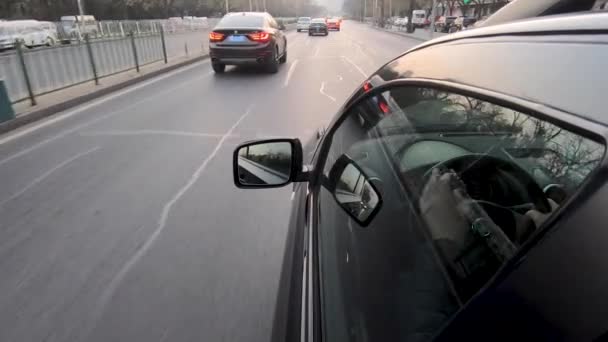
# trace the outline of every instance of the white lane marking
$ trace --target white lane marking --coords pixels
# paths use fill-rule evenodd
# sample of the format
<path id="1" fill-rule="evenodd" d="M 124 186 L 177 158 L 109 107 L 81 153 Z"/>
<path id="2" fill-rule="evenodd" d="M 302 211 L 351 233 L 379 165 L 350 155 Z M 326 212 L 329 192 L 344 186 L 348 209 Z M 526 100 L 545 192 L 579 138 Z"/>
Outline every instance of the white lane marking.
<path id="1" fill-rule="evenodd" d="M 0 202 L 0 208 L 6 203 L 11 201 L 19 197 L 36 185 L 40 183 L 56 171 L 60 169 L 78 159 L 94 152 L 100 149 L 100 147 L 95 147 L 84 152 L 78 154 L 66 160 L 54 167 L 44 173 L 32 181 L 19 191 L 15 193 L 8 198 Z"/>
<path id="2" fill-rule="evenodd" d="M 116 92 L 78 107 L 63 114 L 58 115 L 49 120 L 45 120 L 39 123 L 27 128 L 8 135 L 0 139 L 0 145 L 4 144 L 47 126 L 66 119 L 79 113 L 108 101 L 132 92 L 164 79 L 171 77 L 179 73 L 189 70 L 207 62 L 209 60 L 192 64 L 192 65 L 181 68 L 163 75 Z M 213 73 L 209 73 L 204 76 L 208 76 Z"/>
<path id="3" fill-rule="evenodd" d="M 131 136 L 154 135 L 184 136 L 189 137 L 201 137 L 220 138 L 224 136 L 224 134 L 216 134 L 181 131 L 156 130 L 113 130 L 109 131 L 103 131 L 83 132 L 78 135 L 91 137 L 100 136 Z"/>
<path id="4" fill-rule="evenodd" d="M 54 136 L 44 140 L 10 156 L 0 160 L 0 166 L 14 159 L 22 156 L 45 145 L 58 139 L 62 138 L 83 128 L 85 128 L 105 119 L 108 119 L 142 103 L 154 98 L 161 97 L 166 94 L 176 90 L 193 82 L 199 80 L 208 76 L 209 75 L 203 75 L 203 76 L 195 78 L 179 84 L 176 87 L 167 89 L 163 91 L 155 93 L 153 97 L 146 97 L 138 101 L 132 103 L 120 109 L 98 117 L 92 120 L 64 131 Z M 64 114 L 71 116 L 91 107 L 88 105 L 83 107 L 82 107 Z M 42 123 L 37 127 L 30 127 L 34 130 L 27 129 L 31 132 L 46 126 L 46 123 Z M 14 139 L 11 137 L 7 137 L 8 140 L 4 141 L 0 140 L 0 145 Z M 19 136 L 14 138 L 18 138 L 21 134 Z"/>
<path id="5" fill-rule="evenodd" d="M 291 196 L 290 200 L 293 201 L 295 197 L 295 191 L 293 191 L 291 195 Z"/>
<path id="6" fill-rule="evenodd" d="M 343 77 L 341 75 L 337 75 L 339 81 L 343 81 Z"/>
<path id="7" fill-rule="evenodd" d="M 314 57 L 318 57 L 320 49 L 320 48 L 318 45 L 313 56 Z"/>
<path id="8" fill-rule="evenodd" d="M 364 72 L 361 68 L 350 59 L 349 58 L 345 56 L 341 56 L 342 60 L 343 59 L 352 65 L 357 70 L 366 78 L 368 77 L 368 74 Z"/>
<path id="9" fill-rule="evenodd" d="M 209 163 L 216 155 L 226 140 L 233 132 L 236 128 L 251 112 L 253 107 L 249 106 L 245 113 L 235 122 L 219 141 L 209 156 L 203 160 L 203 161 L 183 187 L 164 205 L 156 228 L 138 249 L 132 257 L 127 261 L 108 285 L 100 298 L 97 315 L 101 315 L 103 310 L 126 275 L 132 268 L 147 252 L 155 242 L 163 231 L 165 229 L 169 215 L 173 207 L 188 191 L 198 180 Z"/>
<path id="10" fill-rule="evenodd" d="M 336 99 L 328 94 L 324 92 L 325 84 L 325 82 L 322 82 L 321 84 L 320 93 L 325 96 L 327 97 L 334 102 L 336 102 Z"/>
<path id="11" fill-rule="evenodd" d="M 294 60 L 289 69 L 284 83 L 284 87 L 287 87 L 292 76 L 298 63 L 298 59 L 297 59 L 295 60 Z"/>
<path id="12" fill-rule="evenodd" d="M 316 61 L 326 59 L 340 59 L 343 57 L 341 56 L 319 56 L 313 57 L 315 56 L 310 56 L 308 57 L 301 57 L 300 59 L 305 61 L 316 60 Z"/>

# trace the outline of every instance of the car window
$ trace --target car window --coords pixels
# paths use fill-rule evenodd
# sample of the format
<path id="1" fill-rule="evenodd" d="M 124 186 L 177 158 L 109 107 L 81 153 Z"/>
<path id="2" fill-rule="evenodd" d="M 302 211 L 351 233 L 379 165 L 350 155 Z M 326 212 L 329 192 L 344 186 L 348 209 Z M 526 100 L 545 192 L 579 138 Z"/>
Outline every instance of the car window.
<path id="1" fill-rule="evenodd" d="M 331 145 L 323 168 L 323 180 L 319 193 L 319 263 L 323 332 L 326 341 L 419 341 L 431 338 L 458 310 L 492 278 L 500 268 L 584 182 L 602 160 L 605 149 L 603 144 L 532 115 L 469 96 L 425 88 L 397 87 L 365 100 L 351 109 L 329 140 Z M 369 222 L 361 223 L 357 216 L 372 209 L 376 211 Z M 356 194 L 367 194 L 366 199 Z"/>
<path id="2" fill-rule="evenodd" d="M 235 27 L 240 28 L 255 28 L 264 27 L 264 23 L 265 17 L 261 16 L 245 15 L 230 15 L 225 17 L 217 24 L 216 28 L 220 29 L 223 28 L 231 28 Z"/>

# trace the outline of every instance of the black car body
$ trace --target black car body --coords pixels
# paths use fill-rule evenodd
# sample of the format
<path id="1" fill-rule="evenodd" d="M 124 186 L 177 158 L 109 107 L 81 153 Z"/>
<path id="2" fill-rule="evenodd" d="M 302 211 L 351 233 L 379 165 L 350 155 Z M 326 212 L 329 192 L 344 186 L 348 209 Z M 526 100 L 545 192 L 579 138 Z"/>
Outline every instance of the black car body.
<path id="1" fill-rule="evenodd" d="M 284 27 L 280 24 L 268 13 L 248 12 L 226 14 L 209 35 L 210 42 L 209 47 L 209 52 L 213 68 L 217 72 L 224 72 L 226 65 L 262 65 L 272 72 L 277 72 L 279 64 L 287 62 L 287 41 L 283 32 Z"/>
<path id="2" fill-rule="evenodd" d="M 283 166 L 284 183 L 294 182 L 293 207 L 275 315 L 273 341 L 469 341 L 604 340 L 608 329 L 608 263 L 604 253 L 608 240 L 606 230 L 608 197 L 606 147 L 608 119 L 604 105 L 606 70 L 602 56 L 608 55 L 608 13 L 549 17 L 461 32 L 422 44 L 383 66 L 352 95 L 314 145 L 304 148 L 303 157 L 297 140 L 284 140 L 292 149 L 292 174 Z M 235 181 L 240 188 L 239 169 L 235 157 Z M 440 202 L 460 196 L 467 201 Z M 428 186 L 443 179 L 443 187 Z M 265 145 L 261 140 L 243 146 Z M 466 212 L 457 209 L 465 202 Z"/>
<path id="3" fill-rule="evenodd" d="M 309 36 L 318 35 L 322 35 L 327 36 L 329 33 L 328 26 L 327 28 L 327 23 L 323 20 L 317 19 L 313 19 L 310 24 L 308 32 Z"/>

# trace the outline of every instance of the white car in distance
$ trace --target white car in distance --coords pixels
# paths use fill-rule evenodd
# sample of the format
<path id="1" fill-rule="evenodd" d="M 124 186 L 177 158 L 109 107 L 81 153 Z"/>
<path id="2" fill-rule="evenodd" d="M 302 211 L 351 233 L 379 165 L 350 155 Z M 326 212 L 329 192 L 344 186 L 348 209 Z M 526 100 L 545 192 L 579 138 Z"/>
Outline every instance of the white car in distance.
<path id="1" fill-rule="evenodd" d="M 298 32 L 305 31 L 303 30 L 308 31 L 312 18 L 310 17 L 299 17 L 297 21 L 296 27 L 297 31 Z"/>

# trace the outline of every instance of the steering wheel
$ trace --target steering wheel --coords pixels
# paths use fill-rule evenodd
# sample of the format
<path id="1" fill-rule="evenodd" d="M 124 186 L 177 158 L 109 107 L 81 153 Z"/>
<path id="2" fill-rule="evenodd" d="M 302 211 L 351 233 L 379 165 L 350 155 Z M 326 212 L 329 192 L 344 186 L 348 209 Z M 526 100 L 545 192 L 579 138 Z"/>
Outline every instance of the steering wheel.
<path id="1" fill-rule="evenodd" d="M 523 242 L 535 228 L 534 223 L 524 215 L 516 211 L 516 209 L 530 210 L 535 209 L 543 213 L 549 213 L 552 209 L 545 194 L 532 176 L 515 163 L 495 157 L 483 154 L 470 154 L 459 156 L 439 163 L 426 171 L 423 178 L 426 185 L 434 168 L 443 171 L 452 170 L 460 177 L 467 188 L 469 188 L 467 173 L 476 176 L 483 175 L 492 176 L 498 173 L 501 177 L 501 181 L 507 184 L 507 188 L 512 191 L 511 196 L 520 199 L 523 203 L 513 206 L 506 206 L 481 198 L 472 199 L 483 208 L 490 217 L 506 234 L 513 242 Z M 481 178 L 481 182 L 486 181 Z"/>

